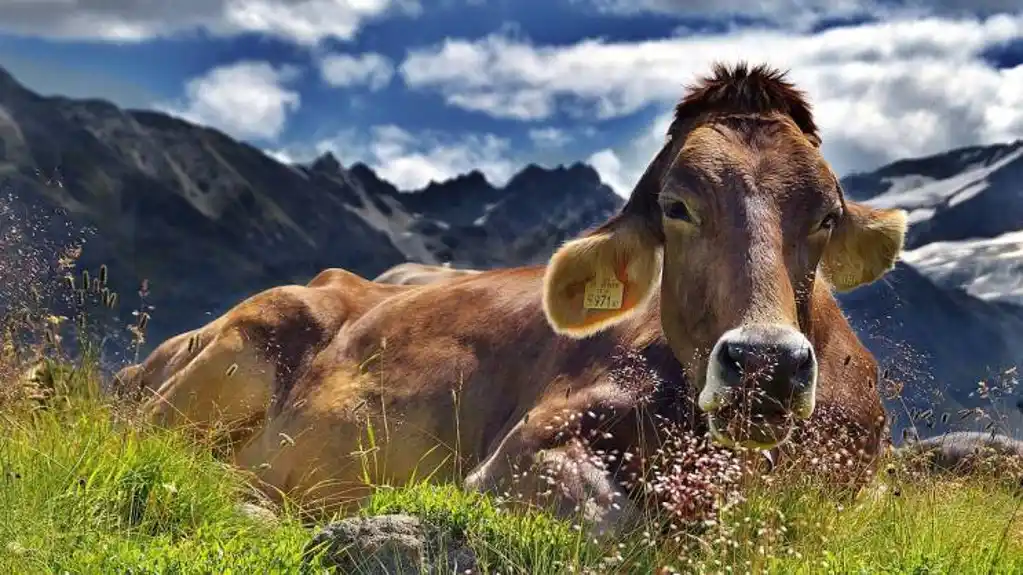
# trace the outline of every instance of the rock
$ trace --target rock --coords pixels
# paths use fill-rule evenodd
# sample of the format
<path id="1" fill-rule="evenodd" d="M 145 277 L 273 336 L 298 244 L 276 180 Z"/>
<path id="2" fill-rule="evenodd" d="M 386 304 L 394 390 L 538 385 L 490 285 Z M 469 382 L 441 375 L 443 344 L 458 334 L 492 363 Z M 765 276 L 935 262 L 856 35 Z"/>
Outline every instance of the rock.
<path id="1" fill-rule="evenodd" d="M 463 543 L 439 529 L 425 524 L 415 517 L 404 515 L 383 515 L 367 518 L 357 517 L 349 518 L 329 524 L 314 536 L 304 551 L 304 566 L 309 567 L 313 557 L 319 555 L 321 566 L 335 569 L 340 573 L 381 574 L 391 575 L 429 573 L 456 573 L 475 572 L 476 566 L 475 554 Z M 434 561 L 444 558 L 444 566 L 437 566 Z"/>
<path id="2" fill-rule="evenodd" d="M 1014 473 L 1019 476 L 1023 462 L 1023 441 L 997 433 L 972 431 L 950 433 L 919 440 L 909 441 L 896 451 L 897 455 L 908 460 L 916 466 L 937 471 L 951 471 L 969 473 L 982 469 L 997 471 L 1003 475 Z"/>
<path id="3" fill-rule="evenodd" d="M 237 508 L 240 513 L 250 519 L 258 523 L 265 525 L 272 525 L 278 523 L 278 518 L 274 511 L 263 506 L 249 502 L 241 502 Z"/>

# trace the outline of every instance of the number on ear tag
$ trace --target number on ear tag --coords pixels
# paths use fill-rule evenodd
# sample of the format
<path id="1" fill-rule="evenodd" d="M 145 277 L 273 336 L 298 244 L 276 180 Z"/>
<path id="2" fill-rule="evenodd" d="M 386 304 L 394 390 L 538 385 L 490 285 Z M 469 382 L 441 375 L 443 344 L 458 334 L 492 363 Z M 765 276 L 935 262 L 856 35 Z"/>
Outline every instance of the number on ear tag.
<path id="1" fill-rule="evenodd" d="M 606 310 L 612 310 L 621 309 L 623 302 L 624 284 L 612 275 L 606 276 L 598 274 L 595 278 L 586 284 L 584 294 L 584 305 L 585 309 Z"/>

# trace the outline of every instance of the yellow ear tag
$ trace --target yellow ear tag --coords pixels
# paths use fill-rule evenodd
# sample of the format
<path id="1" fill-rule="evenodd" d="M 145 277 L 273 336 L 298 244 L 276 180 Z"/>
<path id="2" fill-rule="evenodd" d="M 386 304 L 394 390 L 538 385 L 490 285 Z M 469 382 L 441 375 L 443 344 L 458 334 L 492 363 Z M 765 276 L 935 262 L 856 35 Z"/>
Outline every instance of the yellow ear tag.
<path id="1" fill-rule="evenodd" d="M 624 286 L 614 275 L 603 275 L 599 273 L 596 277 L 586 284 L 584 294 L 584 308 L 599 310 L 613 310 L 622 309 Z"/>

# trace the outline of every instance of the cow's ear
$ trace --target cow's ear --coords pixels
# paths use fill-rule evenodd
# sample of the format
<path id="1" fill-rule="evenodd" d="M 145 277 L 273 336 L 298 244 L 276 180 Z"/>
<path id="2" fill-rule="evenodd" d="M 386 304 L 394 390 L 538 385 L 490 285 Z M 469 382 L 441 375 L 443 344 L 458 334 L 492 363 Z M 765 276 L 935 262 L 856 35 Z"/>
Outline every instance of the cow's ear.
<path id="1" fill-rule="evenodd" d="M 547 319 L 555 332 L 576 338 L 590 336 L 625 319 L 649 298 L 658 282 L 661 269 L 661 247 L 638 218 L 624 210 L 607 223 L 586 236 L 566 242 L 552 255 L 545 274 L 543 289 L 543 308 Z"/>
<path id="2" fill-rule="evenodd" d="M 900 209 L 878 209 L 854 202 L 847 201 L 843 215 L 833 232 L 822 259 L 823 272 L 833 286 L 840 291 L 846 291 L 876 281 L 893 268 L 903 248 L 907 226 L 907 213 Z"/>

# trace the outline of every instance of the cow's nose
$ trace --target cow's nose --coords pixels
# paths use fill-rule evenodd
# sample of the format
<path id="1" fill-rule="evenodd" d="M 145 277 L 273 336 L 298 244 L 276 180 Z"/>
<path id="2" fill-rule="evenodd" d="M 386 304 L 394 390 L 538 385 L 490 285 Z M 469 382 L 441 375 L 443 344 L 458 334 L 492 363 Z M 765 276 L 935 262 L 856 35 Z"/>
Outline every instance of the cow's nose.
<path id="1" fill-rule="evenodd" d="M 722 359 L 724 366 L 728 368 L 736 384 L 745 373 L 757 378 L 757 371 L 782 386 L 808 381 L 815 366 L 812 347 L 798 341 L 768 342 L 758 342 L 741 339 L 737 341 L 726 341 L 721 349 L 724 355 Z M 787 390 L 779 388 L 781 394 Z"/>
<path id="2" fill-rule="evenodd" d="M 783 411 L 790 411 L 797 417 L 808 417 L 813 405 L 818 365 L 813 347 L 802 333 L 790 327 L 766 325 L 742 327 L 729 331 L 720 338 L 712 352 L 708 369 L 708 392 L 719 398 L 714 402 L 708 402 L 708 406 L 715 407 L 729 402 L 726 398 L 735 396 L 737 391 L 755 391 L 762 394 L 763 410 L 771 411 L 770 404 Z"/>

